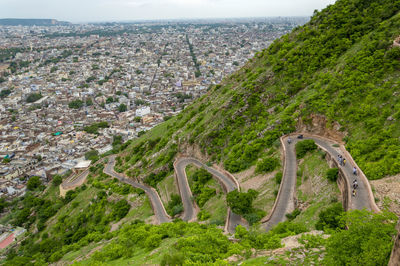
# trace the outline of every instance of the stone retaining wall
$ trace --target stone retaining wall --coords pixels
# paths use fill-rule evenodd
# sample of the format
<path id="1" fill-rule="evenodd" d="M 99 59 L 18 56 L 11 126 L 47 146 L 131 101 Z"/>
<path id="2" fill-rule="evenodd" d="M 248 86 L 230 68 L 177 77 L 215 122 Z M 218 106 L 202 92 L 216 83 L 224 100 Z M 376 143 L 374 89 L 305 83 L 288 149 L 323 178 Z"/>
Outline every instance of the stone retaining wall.
<path id="1" fill-rule="evenodd" d="M 398 233 L 396 237 L 395 236 L 395 241 L 392 252 L 390 260 L 388 266 L 400 266 L 400 219 L 399 221 L 396 228 L 398 231 Z"/>

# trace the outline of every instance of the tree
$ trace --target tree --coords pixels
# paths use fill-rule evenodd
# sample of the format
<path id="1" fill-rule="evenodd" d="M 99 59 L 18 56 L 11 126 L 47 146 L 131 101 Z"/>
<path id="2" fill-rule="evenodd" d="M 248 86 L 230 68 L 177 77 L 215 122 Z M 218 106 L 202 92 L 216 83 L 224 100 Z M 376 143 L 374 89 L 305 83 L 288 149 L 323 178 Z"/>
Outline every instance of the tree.
<path id="1" fill-rule="evenodd" d="M 316 150 L 317 146 L 314 140 L 308 139 L 309 140 L 304 140 L 296 143 L 295 147 L 296 149 L 296 155 L 298 159 L 303 158 L 306 154 L 308 152 L 314 150 Z"/>
<path id="2" fill-rule="evenodd" d="M 315 226 L 317 230 L 331 229 L 335 229 L 339 228 L 343 229 L 342 224 L 341 226 L 340 221 L 344 212 L 344 210 L 341 203 L 338 202 L 322 211 L 319 214 L 319 219 L 316 224 Z"/>
<path id="3" fill-rule="evenodd" d="M 99 154 L 97 150 L 92 149 L 92 150 L 89 151 L 85 153 L 85 159 L 94 161 L 98 159 L 98 156 Z"/>
<path id="4" fill-rule="evenodd" d="M 109 96 L 106 100 L 106 104 L 109 104 L 115 102 L 115 99 L 114 98 L 110 96 L 110 98 Z"/>
<path id="5" fill-rule="evenodd" d="M 281 172 L 277 172 L 275 176 L 275 180 L 276 184 L 281 184 L 282 179 L 283 175 L 283 173 Z"/>
<path id="6" fill-rule="evenodd" d="M 331 181 L 336 182 L 336 181 L 338 177 L 338 168 L 330 168 L 329 170 L 328 168 L 326 175 L 327 179 Z"/>
<path id="7" fill-rule="evenodd" d="M 8 202 L 3 198 L 0 198 L 0 213 L 3 212 L 4 208 L 6 208 L 8 206 Z"/>
<path id="8" fill-rule="evenodd" d="M 257 162 L 256 168 L 256 172 L 259 173 L 267 173 L 273 171 L 279 164 L 279 163 L 278 159 L 270 157 L 269 157 L 262 159 L 263 160 Z"/>
<path id="9" fill-rule="evenodd" d="M 40 93 L 32 93 L 28 95 L 26 99 L 26 100 L 28 103 L 32 103 L 37 101 L 43 97 Z"/>
<path id="10" fill-rule="evenodd" d="M 5 89 L 1 90 L 0 94 L 0 98 L 2 99 L 6 97 L 10 94 L 11 94 L 12 91 L 9 89 Z"/>
<path id="11" fill-rule="evenodd" d="M 129 211 L 131 207 L 128 202 L 124 199 L 123 199 L 115 203 L 112 213 L 112 218 L 113 216 L 114 220 L 118 221 L 125 217 Z"/>
<path id="12" fill-rule="evenodd" d="M 78 99 L 72 101 L 68 104 L 69 108 L 74 109 L 78 109 L 82 107 L 83 107 L 84 103 L 82 100 Z"/>
<path id="13" fill-rule="evenodd" d="M 127 110 L 127 106 L 124 104 L 120 104 L 118 108 L 118 110 L 121 114 L 121 112 L 126 112 Z"/>
<path id="14" fill-rule="evenodd" d="M 59 186 L 62 182 L 62 177 L 59 175 L 55 175 L 53 178 L 53 186 Z"/>
<path id="15" fill-rule="evenodd" d="M 34 176 L 30 178 L 27 183 L 27 189 L 32 191 L 33 190 L 37 189 L 38 188 L 42 185 L 42 183 L 39 176 Z"/>
<path id="16" fill-rule="evenodd" d="M 227 203 L 234 213 L 241 215 L 248 213 L 252 208 L 252 204 L 253 200 L 257 197 L 258 193 L 257 191 L 250 189 L 247 193 L 245 192 L 240 192 L 236 190 L 230 191 L 227 195 Z"/>
<path id="17" fill-rule="evenodd" d="M 91 100 L 90 98 L 86 100 L 86 106 L 92 106 L 93 104 L 92 98 Z"/>

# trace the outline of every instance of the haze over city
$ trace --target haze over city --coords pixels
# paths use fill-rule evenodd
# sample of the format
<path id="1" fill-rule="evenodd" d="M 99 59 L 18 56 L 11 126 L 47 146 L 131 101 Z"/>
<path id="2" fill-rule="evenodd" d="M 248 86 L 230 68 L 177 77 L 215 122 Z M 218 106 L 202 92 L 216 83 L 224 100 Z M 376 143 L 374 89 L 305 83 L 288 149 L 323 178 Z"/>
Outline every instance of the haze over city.
<path id="1" fill-rule="evenodd" d="M 240 0 L 99 0 L 101 1 L 93 0 L 82 1 L 76 0 L 67 1 L 37 0 L 33 1 L 27 0 L 1 0 L 0 3 L 1 8 L 0 13 L 0 17 L 5 18 L 51 18 L 75 22 L 116 21 L 167 19 L 208 18 L 249 17 L 286 16 L 311 16 L 315 9 L 319 10 L 336 1 L 333 0 L 306 0 L 302 1 L 290 0 L 273 1 L 267 0 L 250 0 L 246 1 Z"/>

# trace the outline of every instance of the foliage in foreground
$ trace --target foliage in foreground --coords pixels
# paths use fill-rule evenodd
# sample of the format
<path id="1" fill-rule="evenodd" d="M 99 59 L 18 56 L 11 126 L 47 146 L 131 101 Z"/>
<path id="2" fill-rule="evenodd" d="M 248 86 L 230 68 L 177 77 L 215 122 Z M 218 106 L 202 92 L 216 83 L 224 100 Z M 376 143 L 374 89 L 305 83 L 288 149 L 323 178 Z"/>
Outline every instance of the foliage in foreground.
<path id="1" fill-rule="evenodd" d="M 240 192 L 236 190 L 231 191 L 227 195 L 227 203 L 234 213 L 238 214 L 244 217 L 251 225 L 261 220 L 266 214 L 264 210 L 254 208 L 252 205 L 257 196 L 259 192 L 250 188 L 247 192 Z"/>
<path id="2" fill-rule="evenodd" d="M 355 210 L 344 214 L 341 220 L 342 227 L 347 226 L 348 230 L 340 230 L 334 233 L 328 240 L 326 248 L 327 254 L 325 260 L 326 265 L 387 265 L 393 245 L 392 239 L 396 231 L 395 227 L 397 220 L 397 216 L 391 213 L 385 211 L 381 213 L 376 214 L 363 210 L 364 211 Z"/>

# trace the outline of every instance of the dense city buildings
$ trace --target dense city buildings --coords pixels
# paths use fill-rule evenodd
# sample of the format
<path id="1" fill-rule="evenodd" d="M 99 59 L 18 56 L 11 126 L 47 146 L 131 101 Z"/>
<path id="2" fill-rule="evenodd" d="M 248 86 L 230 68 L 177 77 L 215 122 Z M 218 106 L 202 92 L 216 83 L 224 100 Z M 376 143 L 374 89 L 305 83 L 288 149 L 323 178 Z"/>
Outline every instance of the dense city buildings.
<path id="1" fill-rule="evenodd" d="M 182 110 L 186 104 L 205 93 L 211 86 L 220 82 L 224 77 L 237 70 L 258 51 L 264 49 L 275 39 L 306 21 L 305 17 L 264 19 L 211 21 L 186 21 L 133 23 L 119 24 L 115 23 L 43 26 L 0 26 L 0 159 L 0 195 L 17 196 L 25 192 L 26 177 L 39 176 L 45 181 L 55 174 L 64 174 L 75 167 L 91 149 L 103 153 L 111 149 L 114 136 L 121 136 L 124 141 L 134 138 Z"/>

